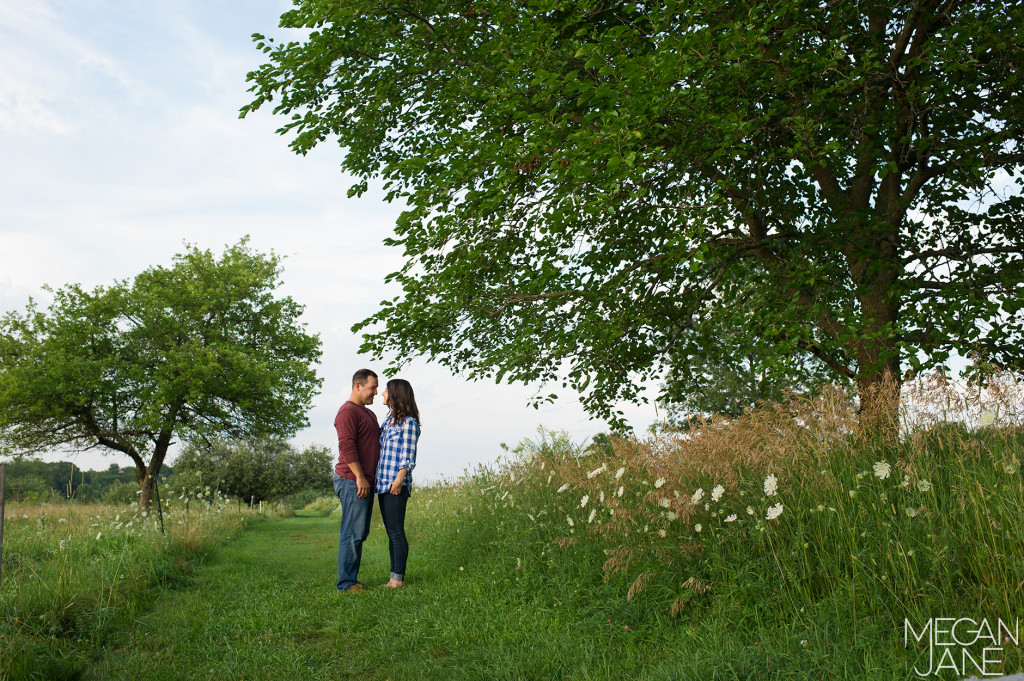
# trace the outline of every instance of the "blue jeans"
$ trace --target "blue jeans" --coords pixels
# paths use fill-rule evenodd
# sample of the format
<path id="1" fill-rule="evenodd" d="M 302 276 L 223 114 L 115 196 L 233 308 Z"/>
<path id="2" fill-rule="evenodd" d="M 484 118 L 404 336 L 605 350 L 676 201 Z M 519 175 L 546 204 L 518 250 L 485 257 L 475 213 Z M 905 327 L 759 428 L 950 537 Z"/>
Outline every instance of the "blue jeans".
<path id="1" fill-rule="evenodd" d="M 389 549 L 391 565 L 390 572 L 390 577 L 397 581 L 404 581 L 407 560 L 409 549 L 404 527 L 407 503 L 410 493 L 408 486 L 404 486 L 400 494 L 383 493 L 378 495 L 378 501 L 383 522 L 389 538 Z"/>
<path id="2" fill-rule="evenodd" d="M 372 488 L 366 498 L 360 499 L 357 495 L 357 484 L 355 480 L 344 478 L 334 474 L 334 488 L 342 507 L 338 555 L 338 575 L 337 588 L 341 591 L 347 590 L 359 582 L 357 578 L 361 559 L 362 545 L 369 533 L 373 504 Z"/>

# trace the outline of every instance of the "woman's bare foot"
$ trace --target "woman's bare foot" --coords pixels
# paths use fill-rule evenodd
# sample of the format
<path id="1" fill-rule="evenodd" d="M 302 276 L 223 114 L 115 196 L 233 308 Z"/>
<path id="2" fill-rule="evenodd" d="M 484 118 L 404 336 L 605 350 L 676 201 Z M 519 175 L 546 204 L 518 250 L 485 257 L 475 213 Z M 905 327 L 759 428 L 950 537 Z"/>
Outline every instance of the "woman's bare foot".
<path id="1" fill-rule="evenodd" d="M 388 583 L 383 586 L 387 588 L 399 588 L 404 587 L 404 581 L 399 581 L 394 579 L 390 579 Z"/>

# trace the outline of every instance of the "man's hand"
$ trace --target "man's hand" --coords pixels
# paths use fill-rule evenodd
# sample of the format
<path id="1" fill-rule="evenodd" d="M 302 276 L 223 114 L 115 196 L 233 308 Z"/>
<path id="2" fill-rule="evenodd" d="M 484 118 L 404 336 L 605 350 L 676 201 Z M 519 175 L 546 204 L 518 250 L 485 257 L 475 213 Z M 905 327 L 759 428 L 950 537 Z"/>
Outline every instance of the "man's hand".
<path id="1" fill-rule="evenodd" d="M 357 489 L 357 497 L 361 499 L 365 498 L 370 494 L 371 488 L 369 481 L 364 475 L 357 475 L 356 479 Z"/>

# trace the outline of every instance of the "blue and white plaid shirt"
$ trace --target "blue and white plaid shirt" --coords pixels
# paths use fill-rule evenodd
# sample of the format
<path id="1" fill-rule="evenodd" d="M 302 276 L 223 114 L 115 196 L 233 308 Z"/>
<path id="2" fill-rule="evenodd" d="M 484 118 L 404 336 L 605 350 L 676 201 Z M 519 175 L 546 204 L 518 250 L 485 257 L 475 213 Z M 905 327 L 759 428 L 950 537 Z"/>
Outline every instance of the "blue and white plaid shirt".
<path id="1" fill-rule="evenodd" d="M 399 424 L 394 424 L 390 414 L 381 426 L 380 437 L 380 454 L 375 479 L 375 493 L 388 493 L 401 468 L 406 468 L 408 472 L 402 484 L 411 492 L 412 480 L 411 473 L 416 463 L 417 444 L 420 431 L 419 422 L 409 415 Z"/>

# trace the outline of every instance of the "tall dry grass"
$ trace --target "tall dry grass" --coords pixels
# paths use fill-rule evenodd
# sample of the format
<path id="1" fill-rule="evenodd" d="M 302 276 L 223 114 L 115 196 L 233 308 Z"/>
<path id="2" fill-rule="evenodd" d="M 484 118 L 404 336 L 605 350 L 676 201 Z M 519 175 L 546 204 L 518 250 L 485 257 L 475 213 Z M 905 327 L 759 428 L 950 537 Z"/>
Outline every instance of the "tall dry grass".
<path id="1" fill-rule="evenodd" d="M 542 430 L 520 444 L 502 465 L 479 469 L 462 482 L 464 550 L 503 556 L 539 576 L 556 571 L 584 584 L 589 574 L 620 588 L 623 598 L 695 622 L 712 615 L 740 629 L 750 625 L 846 631 L 850 637 L 885 636 L 892 647 L 904 621 L 921 622 L 933 617 L 1018 618 L 1024 610 L 1024 492 L 1019 463 L 1024 456 L 1023 399 L 1012 376 L 998 375 L 997 387 L 980 389 L 927 375 L 905 386 L 898 427 L 888 433 L 859 429 L 855 402 L 840 392 L 759 408 L 734 419 L 710 419 L 683 430 L 614 440 L 611 448 L 580 446 L 561 433 Z M 1019 647 L 1004 670 L 1020 669 Z"/>

